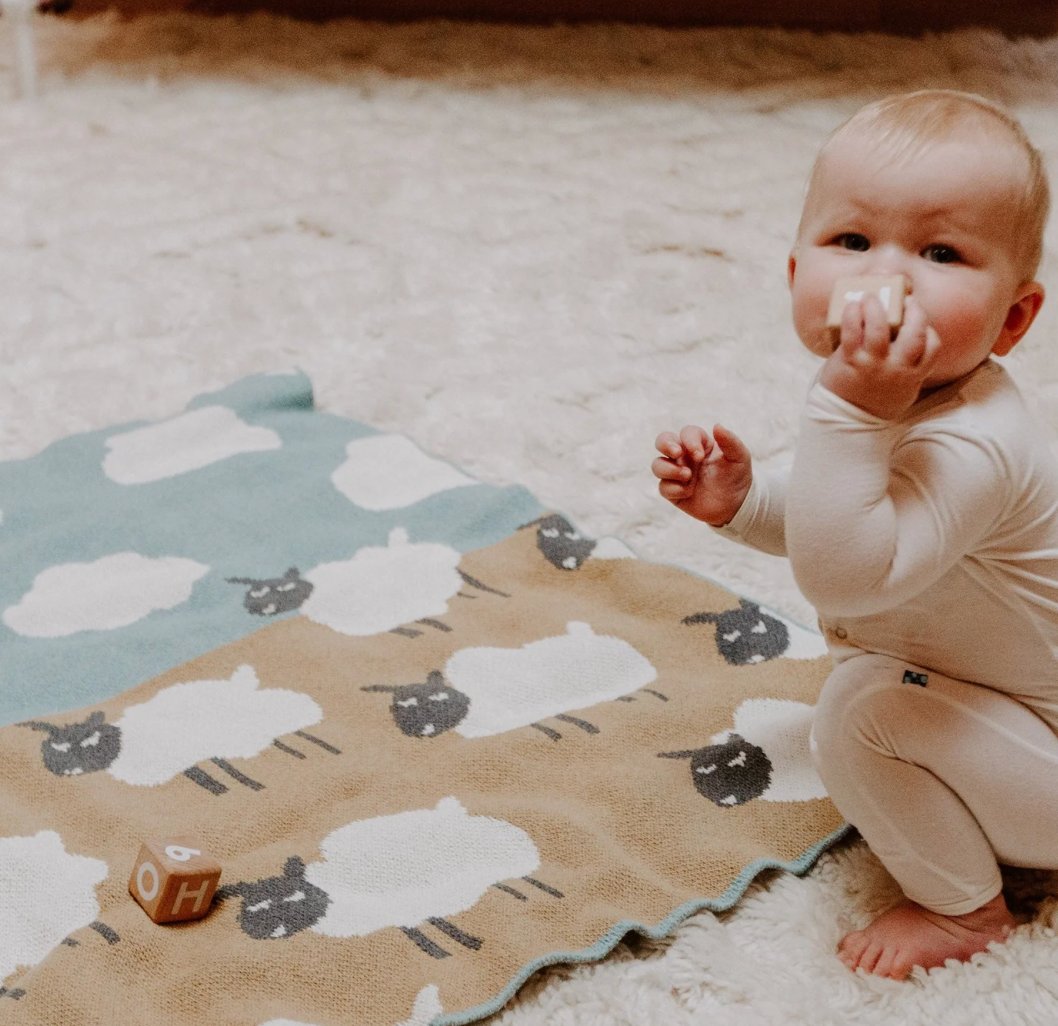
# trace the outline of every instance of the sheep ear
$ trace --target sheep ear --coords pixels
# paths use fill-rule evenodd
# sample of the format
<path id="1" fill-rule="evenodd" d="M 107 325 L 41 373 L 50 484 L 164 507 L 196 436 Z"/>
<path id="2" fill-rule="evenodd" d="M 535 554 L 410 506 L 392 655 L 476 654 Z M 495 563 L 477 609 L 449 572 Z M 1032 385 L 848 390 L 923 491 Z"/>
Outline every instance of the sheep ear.
<path id="1" fill-rule="evenodd" d="M 695 754 L 695 750 L 688 750 L 684 751 L 670 752 L 662 753 L 658 753 L 658 757 L 676 759 L 680 759 L 691 758 Z"/>
<path id="2" fill-rule="evenodd" d="M 27 727 L 34 730 L 47 732 L 49 735 L 54 736 L 59 732 L 60 728 L 51 724 L 38 721 L 28 721 L 17 725 Z"/>
<path id="3" fill-rule="evenodd" d="M 289 567 L 284 576 L 284 577 L 288 579 L 295 579 L 299 577 L 299 570 L 295 567 Z"/>
<path id="4" fill-rule="evenodd" d="M 759 612 L 759 604 L 744 598 L 740 598 L 740 605 L 743 610 L 754 612 Z"/>
<path id="5" fill-rule="evenodd" d="M 244 578 L 229 578 L 225 579 L 227 583 L 230 583 L 240 585 L 249 585 L 254 583 L 252 579 Z"/>
<path id="6" fill-rule="evenodd" d="M 289 857 L 284 867 L 284 876 L 292 878 L 300 878 L 304 876 L 305 868 L 305 863 L 298 855 Z"/>
<path id="7" fill-rule="evenodd" d="M 443 687 L 447 685 L 441 671 L 434 670 L 429 672 L 426 683 L 431 687 Z"/>
<path id="8" fill-rule="evenodd" d="M 690 625 L 702 623 L 716 623 L 720 614 L 707 612 L 700 612 L 683 618 L 681 623 L 685 625 Z"/>
<path id="9" fill-rule="evenodd" d="M 544 517 L 540 517 L 536 519 L 519 526 L 518 530 L 522 530 L 539 525 L 543 521 Z"/>
<path id="10" fill-rule="evenodd" d="M 93 727 L 103 725 L 105 720 L 103 711 L 94 711 L 85 723 L 85 725 Z"/>
<path id="11" fill-rule="evenodd" d="M 391 693 L 397 690 L 395 686 L 379 685 L 363 686 L 360 691 L 369 692 L 384 692 Z"/>

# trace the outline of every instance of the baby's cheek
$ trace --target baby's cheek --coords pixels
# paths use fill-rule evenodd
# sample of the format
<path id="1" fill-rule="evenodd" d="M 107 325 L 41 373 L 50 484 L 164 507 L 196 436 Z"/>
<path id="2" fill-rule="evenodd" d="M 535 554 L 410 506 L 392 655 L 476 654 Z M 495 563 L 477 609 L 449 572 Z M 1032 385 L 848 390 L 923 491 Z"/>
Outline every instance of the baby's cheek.
<path id="1" fill-rule="evenodd" d="M 992 342 L 991 336 L 998 333 L 998 325 L 993 311 L 977 297 L 966 296 L 961 303 L 947 305 L 930 321 L 946 347 L 952 347 L 960 350 L 974 348 L 986 341 Z"/>
<path id="2" fill-rule="evenodd" d="M 828 356 L 832 349 L 826 322 L 829 299 L 829 295 L 820 290 L 799 289 L 793 292 L 793 321 L 796 332 L 804 345 L 812 352 L 820 356 Z"/>

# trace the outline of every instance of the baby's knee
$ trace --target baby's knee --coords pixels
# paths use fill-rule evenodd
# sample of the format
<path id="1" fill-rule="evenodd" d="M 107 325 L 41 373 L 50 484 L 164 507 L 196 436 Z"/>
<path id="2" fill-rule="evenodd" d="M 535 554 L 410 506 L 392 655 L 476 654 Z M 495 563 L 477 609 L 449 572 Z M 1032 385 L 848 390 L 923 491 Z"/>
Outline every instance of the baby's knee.
<path id="1" fill-rule="evenodd" d="M 810 748 L 817 769 L 821 774 L 829 766 L 840 767 L 866 749 L 893 755 L 897 723 L 907 714 L 908 691 L 899 673 L 894 673 L 887 657 L 863 656 L 847 660 L 838 665 L 825 683 L 815 709 Z"/>

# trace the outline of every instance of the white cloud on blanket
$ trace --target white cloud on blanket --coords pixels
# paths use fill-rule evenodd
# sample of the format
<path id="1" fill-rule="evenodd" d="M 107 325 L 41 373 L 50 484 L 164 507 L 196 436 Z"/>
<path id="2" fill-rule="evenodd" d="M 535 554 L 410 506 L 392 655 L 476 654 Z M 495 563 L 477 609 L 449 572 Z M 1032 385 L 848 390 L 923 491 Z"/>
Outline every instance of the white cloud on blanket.
<path id="1" fill-rule="evenodd" d="M 35 965 L 69 934 L 91 923 L 98 917 L 100 910 L 94 888 L 108 876 L 108 865 L 102 860 L 67 853 L 59 833 L 45 829 L 32 836 L 0 837 L 0 981 L 14 972 L 17 967 Z"/>
<path id="2" fill-rule="evenodd" d="M 278 434 L 270 429 L 244 423 L 233 410 L 223 406 L 207 406 L 184 413 L 174 418 L 110 437 L 105 441 L 109 452 L 103 460 L 103 472 L 117 483 L 129 485 L 153 482 L 192 471 L 240 454 L 281 448 L 282 443 Z"/>
<path id="3" fill-rule="evenodd" d="M 424 454 L 407 436 L 393 434 L 380 434 L 352 440 L 346 447 L 347 460 L 330 475 L 334 486 L 353 503 L 365 509 L 380 511 L 406 507 L 437 493 L 478 483 L 449 464 Z"/>
<path id="4" fill-rule="evenodd" d="M 172 556 L 151 558 L 132 552 L 122 552 L 103 557 L 93 562 L 60 564 L 46 569 L 37 575 L 29 591 L 16 604 L 5 609 L 1 618 L 8 627 L 24 636 L 42 638 L 64 637 L 84 630 L 106 630 L 127 626 L 155 611 L 173 608 L 189 599 L 194 583 L 209 572 L 209 567 L 193 560 Z"/>

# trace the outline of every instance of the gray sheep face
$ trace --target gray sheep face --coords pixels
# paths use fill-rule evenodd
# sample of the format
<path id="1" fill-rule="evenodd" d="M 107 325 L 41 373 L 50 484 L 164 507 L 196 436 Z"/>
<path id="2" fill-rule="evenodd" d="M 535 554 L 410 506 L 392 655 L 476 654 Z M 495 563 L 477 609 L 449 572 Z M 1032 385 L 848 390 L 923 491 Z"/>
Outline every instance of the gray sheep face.
<path id="1" fill-rule="evenodd" d="M 391 712 L 395 723 L 405 735 L 413 737 L 434 737 L 455 727 L 464 719 L 469 709 L 470 703 L 468 696 L 447 684 L 440 672 L 435 670 L 430 672 L 425 683 L 389 687 L 380 685 L 365 687 L 363 691 L 383 691 L 392 693 Z"/>
<path id="2" fill-rule="evenodd" d="M 682 624 L 714 623 L 716 627 L 715 636 L 718 650 L 727 662 L 733 665 L 749 665 L 778 657 L 786 651 L 790 643 L 789 632 L 785 624 L 776 618 L 762 612 L 756 603 L 741 599 L 740 608 L 719 613 L 698 613 L 684 618 Z"/>
<path id="3" fill-rule="evenodd" d="M 570 522 L 560 515 L 553 514 L 537 520 L 537 546 L 548 561 L 558 569 L 569 570 L 578 569 L 594 550 L 596 542 L 581 535 Z"/>
<path id="4" fill-rule="evenodd" d="M 662 758 L 690 758 L 692 779 L 695 787 L 702 796 L 722 807 L 732 807 L 744 804 L 762 795 L 771 783 L 772 765 L 764 750 L 736 734 L 731 734 L 724 742 L 685 752 L 659 753 Z"/>
<path id="5" fill-rule="evenodd" d="M 242 906 L 238 916 L 238 923 L 243 932 L 255 939 L 279 939 L 288 937 L 314 925 L 324 916 L 331 899 L 327 893 L 304 879 L 305 864 L 299 856 L 293 856 L 287 860 L 282 875 L 266 878 L 253 882 L 243 882 L 223 888 L 221 893 L 225 896 L 241 896 Z"/>
<path id="6" fill-rule="evenodd" d="M 301 577 L 297 568 L 293 567 L 287 570 L 283 577 L 274 579 L 228 578 L 228 583 L 246 585 L 248 589 L 243 600 L 244 607 L 253 615 L 272 616 L 299 609 L 313 591 L 313 584 Z"/>
<path id="7" fill-rule="evenodd" d="M 118 727 L 105 723 L 103 712 L 98 711 L 91 714 L 85 721 L 61 726 L 40 722 L 28 722 L 20 725 L 45 732 L 50 736 L 42 742 L 41 751 L 45 767 L 58 776 L 75 776 L 107 769 L 119 755 L 121 748 L 121 732 Z"/>

